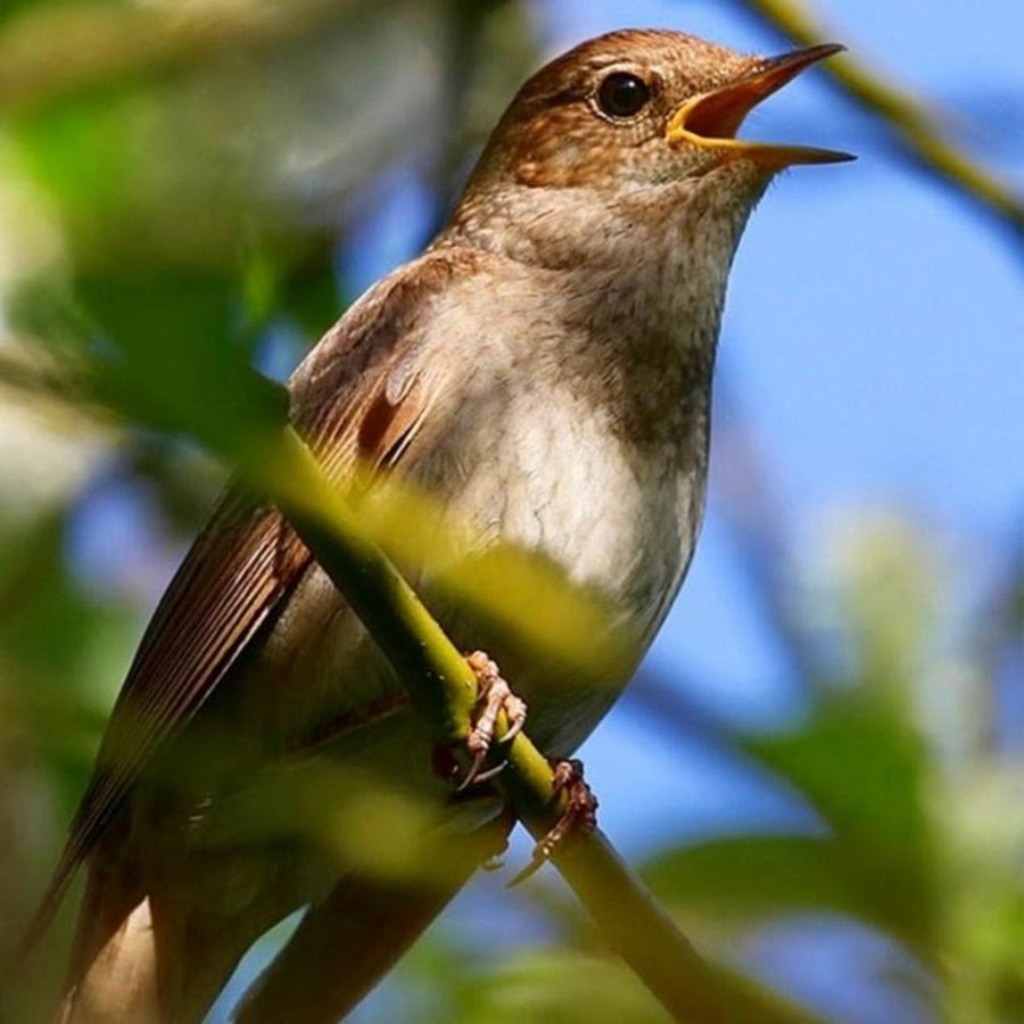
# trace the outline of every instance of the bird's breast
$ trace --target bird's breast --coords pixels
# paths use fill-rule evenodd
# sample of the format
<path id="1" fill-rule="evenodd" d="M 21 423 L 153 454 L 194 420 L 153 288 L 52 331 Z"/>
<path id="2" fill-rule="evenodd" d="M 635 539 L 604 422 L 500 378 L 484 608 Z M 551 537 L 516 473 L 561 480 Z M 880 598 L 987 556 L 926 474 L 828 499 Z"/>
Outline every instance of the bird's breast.
<path id="1" fill-rule="evenodd" d="M 666 597 L 673 590 L 692 544 L 703 496 L 703 468 L 682 458 L 682 443 L 669 439 L 658 449 L 640 450 L 618 431 L 610 410 L 595 404 L 590 394 L 555 383 L 517 388 L 498 402 L 468 403 L 448 432 L 449 439 L 422 469 L 430 489 L 451 495 L 453 519 L 473 524 L 475 534 L 485 542 L 498 539 L 539 554 L 558 565 L 572 583 L 596 589 L 610 599 L 616 610 L 648 631 Z"/>
<path id="2" fill-rule="evenodd" d="M 467 399 L 453 418 L 442 442 L 418 468 L 419 480 L 433 492 L 447 495 L 453 523 L 473 523 L 472 534 L 482 546 L 499 542 L 520 548 L 556 565 L 570 583 L 598 592 L 610 604 L 615 626 L 630 637 L 630 656 L 603 674 L 599 685 L 541 663 L 524 664 L 514 652 L 491 651 L 509 668 L 511 681 L 531 705 L 530 734 L 548 752 L 568 753 L 578 746 L 615 700 L 635 665 L 633 642 L 639 638 L 638 655 L 652 639 L 671 602 L 690 557 L 703 506 L 705 471 L 705 442 L 686 433 L 650 446 L 637 446 L 616 420 L 614 411 L 586 389 L 556 380 L 505 387 L 479 402 Z M 536 615 L 543 603 L 528 590 L 510 585 L 501 591 L 520 616 Z M 464 629 L 462 615 L 445 621 L 465 649 L 486 646 L 490 641 Z M 585 646 L 594 646 L 605 637 L 576 637 Z"/>
<path id="3" fill-rule="evenodd" d="M 493 317 L 495 294 L 466 287 L 435 311 L 426 344 L 428 373 L 442 373 L 426 423 L 410 442 L 394 472 L 429 496 L 429 513 L 407 524 L 415 539 L 398 561 L 461 649 L 489 648 L 531 705 L 530 734 L 547 752 L 567 754 L 587 735 L 624 686 L 636 657 L 621 660 L 597 692 L 583 680 L 567 678 L 564 667 L 506 645 L 480 627 L 474 612 L 431 587 L 438 574 L 436 552 L 452 551 L 445 541 L 452 531 L 465 540 L 468 573 L 474 556 L 498 544 L 521 549 L 556 567 L 569 582 L 599 593 L 612 610 L 616 626 L 632 634 L 637 657 L 650 642 L 669 607 L 690 558 L 703 509 L 707 447 L 707 374 L 658 331 L 632 336 L 638 308 L 615 302 L 616 319 L 568 324 L 532 291 L 503 285 L 502 300 L 517 329 L 504 331 Z M 309 679 L 328 681 L 334 692 L 301 701 L 311 710 L 365 703 L 388 673 L 352 669 L 362 633 L 324 573 L 314 568 L 293 595 L 271 642 L 290 692 L 310 695 Z M 515 606 L 513 614 L 537 614 L 529 594 L 499 582 L 501 600 Z M 292 699 L 289 714 L 301 721 L 306 714 Z M 386 483 L 373 493 L 387 495 Z"/>

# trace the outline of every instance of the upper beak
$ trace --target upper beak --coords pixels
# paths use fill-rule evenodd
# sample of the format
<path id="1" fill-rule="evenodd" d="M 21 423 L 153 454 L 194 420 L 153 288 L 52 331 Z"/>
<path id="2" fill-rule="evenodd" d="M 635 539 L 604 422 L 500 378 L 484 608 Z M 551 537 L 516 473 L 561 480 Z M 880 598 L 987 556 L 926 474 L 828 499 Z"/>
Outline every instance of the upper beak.
<path id="1" fill-rule="evenodd" d="M 671 144 L 684 142 L 713 150 L 720 154 L 723 162 L 734 159 L 751 160 L 763 166 L 776 169 L 796 164 L 812 164 L 848 161 L 856 158 L 845 152 L 798 146 L 764 143 L 735 138 L 735 134 L 751 109 L 790 81 L 806 68 L 845 49 L 839 44 L 823 44 L 761 61 L 751 72 L 720 88 L 691 98 L 674 113 L 667 127 L 666 138 Z"/>

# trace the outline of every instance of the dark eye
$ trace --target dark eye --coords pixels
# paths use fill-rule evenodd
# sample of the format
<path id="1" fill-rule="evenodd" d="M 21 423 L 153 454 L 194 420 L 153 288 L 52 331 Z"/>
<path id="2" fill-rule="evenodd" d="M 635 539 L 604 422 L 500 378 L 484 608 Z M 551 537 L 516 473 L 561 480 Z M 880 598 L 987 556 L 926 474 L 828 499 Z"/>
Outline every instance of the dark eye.
<path id="1" fill-rule="evenodd" d="M 628 118 L 637 114 L 649 101 L 651 97 L 650 88 L 644 80 L 634 74 L 626 72 L 613 72 L 606 77 L 599 87 L 597 98 L 600 109 L 607 115 L 617 118 Z"/>

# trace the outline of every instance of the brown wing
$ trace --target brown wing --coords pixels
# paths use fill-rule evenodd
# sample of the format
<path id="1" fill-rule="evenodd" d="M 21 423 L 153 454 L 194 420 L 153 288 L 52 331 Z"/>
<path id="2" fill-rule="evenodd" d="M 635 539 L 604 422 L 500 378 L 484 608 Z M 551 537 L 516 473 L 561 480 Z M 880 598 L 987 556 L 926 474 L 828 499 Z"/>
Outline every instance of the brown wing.
<path id="1" fill-rule="evenodd" d="M 236 490 L 230 493 L 186 557 L 148 626 L 119 697 L 100 748 L 94 773 L 72 824 L 70 836 L 27 941 L 30 945 L 45 929 L 75 868 L 86 857 L 154 753 L 193 717 L 312 559 L 308 551 L 274 508 L 253 503 Z M 424 357 L 428 301 L 446 286 L 453 274 L 473 274 L 479 259 L 471 253 L 427 255 L 385 279 L 354 305 L 309 354 L 290 381 L 294 422 L 332 478 L 342 478 L 358 453 L 382 468 L 394 464 L 426 416 L 431 389 Z"/>

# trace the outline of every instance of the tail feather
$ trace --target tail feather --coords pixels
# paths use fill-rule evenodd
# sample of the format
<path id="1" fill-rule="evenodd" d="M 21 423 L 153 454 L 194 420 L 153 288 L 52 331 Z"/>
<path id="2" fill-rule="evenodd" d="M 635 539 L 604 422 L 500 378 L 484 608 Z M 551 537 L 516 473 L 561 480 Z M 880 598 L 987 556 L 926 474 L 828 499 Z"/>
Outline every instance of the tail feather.
<path id="1" fill-rule="evenodd" d="M 247 992 L 232 1019 L 237 1024 L 333 1024 L 347 1015 L 384 977 L 464 885 L 480 863 L 504 848 L 514 820 L 505 814 L 458 845 L 452 845 L 444 876 L 404 887 L 366 874 L 347 874 L 322 901 L 309 908 L 287 944 Z"/>
<path id="2" fill-rule="evenodd" d="M 80 907 L 70 959 L 64 999 L 58 1019 L 61 1024 L 91 1024 L 119 1020 L 156 1024 L 160 1020 L 157 989 L 155 936 L 150 905 L 127 840 L 127 822 L 122 820 L 106 835 L 89 861 L 85 890 Z M 50 890 L 60 895 L 62 880 L 71 873 L 62 870 L 63 860 L 41 906 L 41 914 L 50 910 Z"/>
<path id="3" fill-rule="evenodd" d="M 291 939 L 246 994 L 234 1018 L 235 1024 L 279 1024 L 282 1020 L 300 1024 L 331 1024 L 343 1018 L 384 976 L 460 889 L 468 876 L 443 887 L 407 891 L 386 886 L 365 877 L 348 877 L 336 886 L 325 901 L 307 911 Z"/>
<path id="4" fill-rule="evenodd" d="M 183 861 L 158 862 L 143 870 L 125 817 L 106 833 L 88 861 L 88 874 L 72 948 L 63 1000 L 56 1020 L 61 1024 L 161 1024 L 172 1019 L 178 1024 L 199 1024 L 250 943 L 281 914 L 273 898 L 231 916 L 205 912 L 211 890 L 224 874 L 209 874 L 209 864 Z M 65 873 L 58 871 L 26 939 L 26 946 L 38 940 L 48 924 L 66 884 Z"/>
<path id="5" fill-rule="evenodd" d="M 84 959 L 80 971 L 74 972 L 65 994 L 58 1017 L 59 1024 L 109 1024 L 116 1021 L 131 1021 L 135 1024 L 162 1024 L 166 1019 L 162 1011 L 155 938 L 149 901 L 143 898 L 118 922 L 91 956 Z M 84 949 L 98 937 L 98 932 L 85 936 Z"/>

